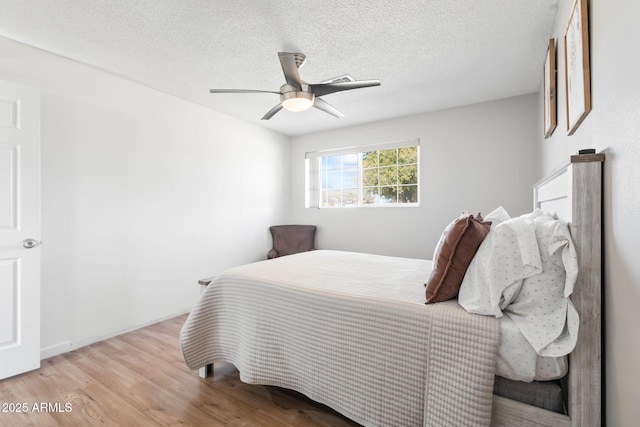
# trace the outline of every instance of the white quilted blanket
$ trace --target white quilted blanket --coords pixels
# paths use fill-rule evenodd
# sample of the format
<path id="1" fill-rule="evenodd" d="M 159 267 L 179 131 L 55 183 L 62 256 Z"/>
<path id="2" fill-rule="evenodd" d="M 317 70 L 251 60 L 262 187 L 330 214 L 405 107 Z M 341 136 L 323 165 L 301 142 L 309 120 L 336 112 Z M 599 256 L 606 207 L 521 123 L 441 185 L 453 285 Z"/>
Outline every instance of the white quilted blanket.
<path id="1" fill-rule="evenodd" d="M 243 382 L 285 387 L 298 391 L 317 401 L 327 405 L 364 426 L 481 426 L 490 424 L 495 363 L 499 337 L 499 326 L 496 318 L 469 314 L 454 301 L 425 305 L 424 284 L 431 268 L 431 261 L 398 258 L 336 251 L 312 251 L 233 268 L 218 276 L 208 287 L 192 311 L 181 332 L 181 342 L 186 363 L 192 370 L 217 361 L 228 361 L 237 367 Z"/>

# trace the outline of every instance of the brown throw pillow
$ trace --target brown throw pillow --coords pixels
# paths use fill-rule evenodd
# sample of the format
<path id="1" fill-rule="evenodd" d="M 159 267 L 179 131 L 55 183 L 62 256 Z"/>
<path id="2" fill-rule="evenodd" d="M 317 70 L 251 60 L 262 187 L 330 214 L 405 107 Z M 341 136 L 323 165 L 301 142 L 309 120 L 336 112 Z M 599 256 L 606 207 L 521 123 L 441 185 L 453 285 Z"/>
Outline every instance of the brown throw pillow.
<path id="1" fill-rule="evenodd" d="M 491 221 L 484 222 L 480 214 L 476 217 L 467 212 L 463 212 L 461 216 L 446 227 L 435 250 L 433 269 L 426 284 L 426 295 L 427 303 L 442 302 L 456 297 L 467 269 L 473 257 L 490 229 Z"/>

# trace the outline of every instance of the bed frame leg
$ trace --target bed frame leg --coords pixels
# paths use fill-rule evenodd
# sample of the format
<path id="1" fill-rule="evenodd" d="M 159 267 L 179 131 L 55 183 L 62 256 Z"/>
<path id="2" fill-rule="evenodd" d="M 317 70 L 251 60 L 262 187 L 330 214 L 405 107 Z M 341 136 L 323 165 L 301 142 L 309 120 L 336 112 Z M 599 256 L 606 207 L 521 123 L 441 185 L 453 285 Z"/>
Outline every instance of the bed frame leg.
<path id="1" fill-rule="evenodd" d="M 213 375 L 213 364 L 208 364 L 203 367 L 199 368 L 198 373 L 199 373 L 199 377 L 204 378 L 206 378 Z"/>

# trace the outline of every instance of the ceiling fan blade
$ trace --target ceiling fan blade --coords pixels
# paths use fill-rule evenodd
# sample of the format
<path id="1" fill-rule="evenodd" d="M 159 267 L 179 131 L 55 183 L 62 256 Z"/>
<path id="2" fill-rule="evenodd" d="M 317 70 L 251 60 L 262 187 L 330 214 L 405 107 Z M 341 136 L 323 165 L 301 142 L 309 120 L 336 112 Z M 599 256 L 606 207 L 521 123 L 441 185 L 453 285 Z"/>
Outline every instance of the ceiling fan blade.
<path id="1" fill-rule="evenodd" d="M 297 88 L 300 89 L 302 88 L 302 82 L 298 70 L 298 66 L 295 59 L 296 54 L 292 53 L 282 52 L 278 53 L 281 65 L 287 84 L 288 84 Z"/>
<path id="2" fill-rule="evenodd" d="M 283 108 L 282 104 L 277 104 L 277 105 L 267 112 L 261 119 L 262 120 L 268 120 L 281 110 Z"/>
<path id="3" fill-rule="evenodd" d="M 335 117 L 340 118 L 344 116 L 344 114 L 338 110 L 333 106 L 327 102 L 320 98 L 316 97 L 313 104 L 313 107 L 323 111 Z"/>
<path id="4" fill-rule="evenodd" d="M 363 88 L 375 86 L 380 86 L 380 80 L 362 80 L 360 81 L 349 82 L 329 83 L 324 83 L 314 84 L 308 85 L 317 97 L 341 91 Z"/>
<path id="5" fill-rule="evenodd" d="M 239 89 L 210 89 L 210 93 L 269 93 L 280 94 L 280 92 L 270 91 L 261 90 Z"/>

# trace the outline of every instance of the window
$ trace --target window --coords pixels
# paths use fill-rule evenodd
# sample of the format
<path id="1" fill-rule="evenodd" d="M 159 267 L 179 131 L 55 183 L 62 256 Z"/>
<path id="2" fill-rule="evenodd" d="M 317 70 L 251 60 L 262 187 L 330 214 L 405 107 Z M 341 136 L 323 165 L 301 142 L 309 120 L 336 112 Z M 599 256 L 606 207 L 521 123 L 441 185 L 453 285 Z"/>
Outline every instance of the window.
<path id="1" fill-rule="evenodd" d="M 377 206 L 417 206 L 419 202 L 419 140 L 412 140 L 367 146 L 317 152 L 306 153 L 307 169 L 307 207 L 354 207 Z"/>

